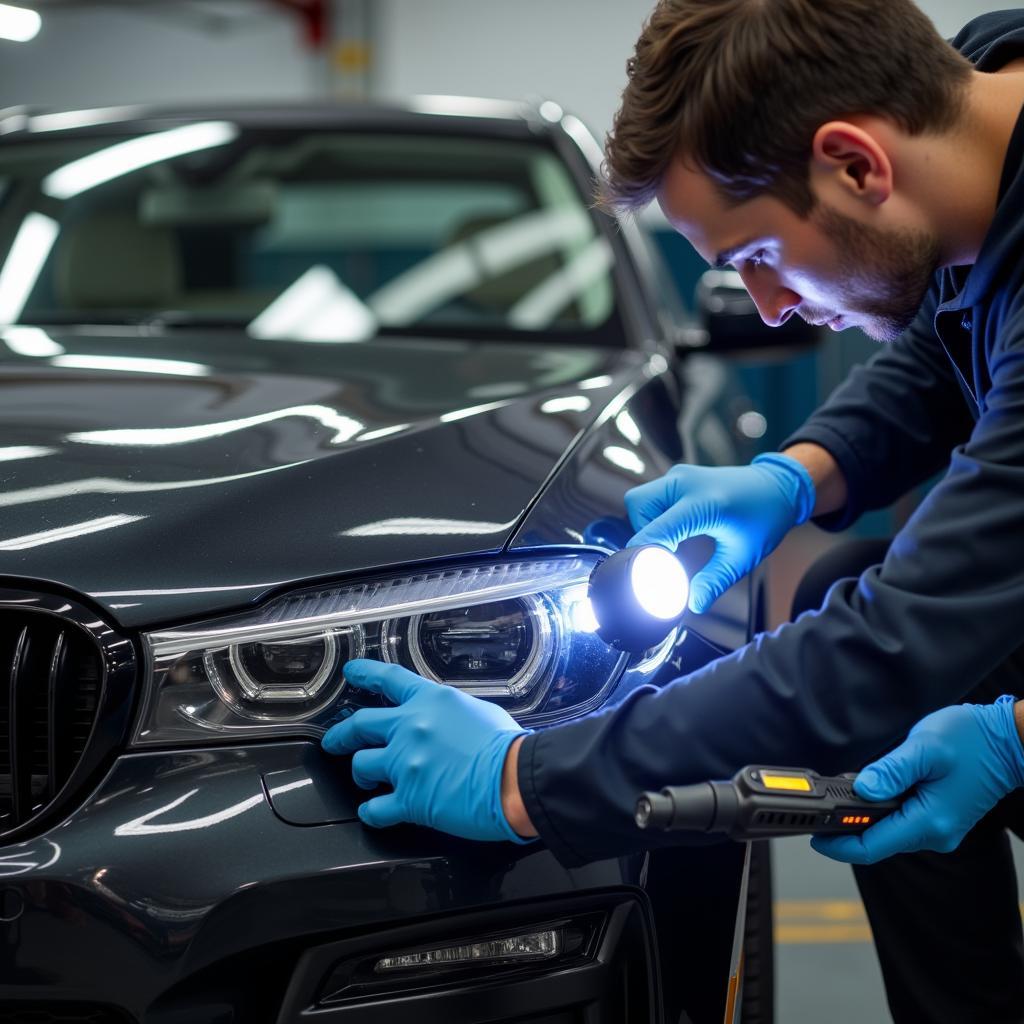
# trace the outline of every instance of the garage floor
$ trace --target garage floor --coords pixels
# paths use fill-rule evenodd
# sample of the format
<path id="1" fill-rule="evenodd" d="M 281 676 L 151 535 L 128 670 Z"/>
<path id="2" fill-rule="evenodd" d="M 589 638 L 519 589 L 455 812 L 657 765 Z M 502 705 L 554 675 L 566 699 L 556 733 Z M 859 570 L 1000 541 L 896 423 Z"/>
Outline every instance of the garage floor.
<path id="1" fill-rule="evenodd" d="M 873 949 L 870 931 L 850 868 L 813 853 L 806 837 L 774 841 L 776 968 L 776 1019 L 782 1024 L 888 1024 L 892 1021 L 886 1006 L 879 965 Z M 805 568 L 838 540 L 810 526 L 796 530 L 772 556 L 769 578 L 771 582 L 770 607 L 773 624 L 786 618 L 792 593 Z M 1024 894 L 1024 845 L 1014 840 L 1019 887 Z"/>
<path id="2" fill-rule="evenodd" d="M 870 931 L 850 869 L 813 853 L 806 837 L 774 841 L 775 923 L 777 984 L 776 995 L 777 1019 L 781 1024 L 809 1024 L 828 1020 L 832 1024 L 882 1024 L 889 1021 L 878 963 L 872 944 Z"/>
<path id="3" fill-rule="evenodd" d="M 872 946 L 870 932 L 850 869 L 813 853 L 805 837 L 774 841 L 775 922 L 777 986 L 776 993 L 776 1018 L 780 1024 L 886 1024 L 891 1021 L 886 1005 L 879 966 Z M 1014 841 L 1019 888 L 1024 891 L 1024 844 Z"/>

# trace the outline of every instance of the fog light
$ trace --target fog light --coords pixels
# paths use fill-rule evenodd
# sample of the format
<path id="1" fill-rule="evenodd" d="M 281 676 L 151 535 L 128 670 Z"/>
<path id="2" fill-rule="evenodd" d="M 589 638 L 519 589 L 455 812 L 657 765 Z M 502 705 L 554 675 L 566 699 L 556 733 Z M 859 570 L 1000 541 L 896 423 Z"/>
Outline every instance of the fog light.
<path id="1" fill-rule="evenodd" d="M 663 640 L 672 630 L 686 609 L 689 591 L 689 579 L 685 569 L 674 554 L 659 545 L 647 545 L 618 551 L 597 565 L 590 576 L 589 597 L 598 625 L 597 633 L 611 646 L 630 652 L 644 651 Z"/>
<path id="2" fill-rule="evenodd" d="M 380 973 L 472 964 L 494 964 L 532 962 L 557 957 L 562 951 L 562 935 L 560 930 L 550 929 L 473 943 L 468 943 L 411 952 L 383 958 L 375 963 L 374 972 Z"/>

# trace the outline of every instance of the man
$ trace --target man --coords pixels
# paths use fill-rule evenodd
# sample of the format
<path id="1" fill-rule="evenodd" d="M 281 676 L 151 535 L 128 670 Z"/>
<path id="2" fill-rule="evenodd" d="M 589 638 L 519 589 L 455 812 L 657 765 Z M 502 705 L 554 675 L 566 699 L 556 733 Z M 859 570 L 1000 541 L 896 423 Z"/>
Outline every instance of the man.
<path id="1" fill-rule="evenodd" d="M 388 781 L 395 791 L 364 803 L 359 814 L 371 826 L 413 821 L 476 839 L 541 839 L 568 865 L 670 839 L 639 835 L 631 820 L 635 793 L 667 783 L 726 777 L 747 762 L 804 764 L 828 772 L 845 770 L 894 745 L 920 717 L 970 693 L 984 704 L 1001 694 L 1024 695 L 1021 612 L 1024 607 L 1024 28 L 1024 12 L 982 16 L 947 45 L 910 0 L 661 0 L 640 37 L 608 148 L 608 202 L 630 210 L 656 199 L 671 223 L 712 265 L 734 265 L 769 325 L 794 315 L 838 329 L 857 326 L 885 344 L 785 446 L 744 468 L 679 467 L 626 498 L 637 541 L 675 545 L 691 534 L 711 534 L 718 550 L 693 583 L 691 610 L 700 612 L 809 516 L 826 529 L 841 529 L 946 467 L 945 476 L 893 541 L 882 562 L 832 586 L 820 607 L 667 688 L 638 690 L 618 707 L 526 736 L 504 712 L 392 666 L 350 662 L 347 678 L 393 699 L 400 707 L 360 711 L 323 738 L 328 751 L 354 753 L 353 774 L 362 786 Z M 948 856 L 920 853 L 857 869 L 896 1021 L 1016 1023 L 1024 1018 L 1024 946 L 1005 822 L 1024 824 L 1024 813 L 1004 801 Z M 1024 719 L 1003 702 L 997 729 L 1004 753 Z M 990 796 L 1020 783 L 1015 752 Z M 944 846 L 971 815 L 962 815 L 940 837 Z"/>

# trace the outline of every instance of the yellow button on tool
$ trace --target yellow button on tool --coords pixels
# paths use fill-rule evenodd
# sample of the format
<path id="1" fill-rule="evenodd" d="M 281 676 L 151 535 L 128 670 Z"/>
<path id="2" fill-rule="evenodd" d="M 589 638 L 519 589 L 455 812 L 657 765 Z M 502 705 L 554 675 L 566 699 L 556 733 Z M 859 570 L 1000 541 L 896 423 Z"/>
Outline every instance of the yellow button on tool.
<path id="1" fill-rule="evenodd" d="M 804 776 L 793 776 L 762 773 L 761 780 L 764 786 L 768 789 L 808 792 L 812 792 L 812 786 L 809 779 Z"/>

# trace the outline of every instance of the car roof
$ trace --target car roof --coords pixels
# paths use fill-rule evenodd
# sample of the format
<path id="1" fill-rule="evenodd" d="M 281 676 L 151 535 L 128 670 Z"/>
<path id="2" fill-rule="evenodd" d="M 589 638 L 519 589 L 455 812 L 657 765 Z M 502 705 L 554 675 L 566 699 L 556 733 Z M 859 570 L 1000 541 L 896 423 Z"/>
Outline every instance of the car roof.
<path id="1" fill-rule="evenodd" d="M 550 100 L 527 102 L 473 97 L 467 96 L 414 96 L 402 101 L 367 101 L 347 100 L 276 103 L 229 103 L 170 106 L 138 104 L 77 110 L 57 110 L 22 105 L 0 110 L 0 137 L 43 137 L 59 130 L 62 136 L 93 134 L 98 130 L 130 133 L 175 123 L 214 119 L 231 121 L 246 128 L 370 128 L 380 130 L 450 131 L 459 129 L 525 137 L 541 131 L 558 131 L 564 114 L 561 108 Z"/>

